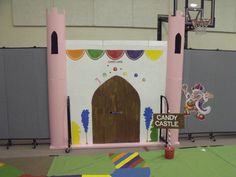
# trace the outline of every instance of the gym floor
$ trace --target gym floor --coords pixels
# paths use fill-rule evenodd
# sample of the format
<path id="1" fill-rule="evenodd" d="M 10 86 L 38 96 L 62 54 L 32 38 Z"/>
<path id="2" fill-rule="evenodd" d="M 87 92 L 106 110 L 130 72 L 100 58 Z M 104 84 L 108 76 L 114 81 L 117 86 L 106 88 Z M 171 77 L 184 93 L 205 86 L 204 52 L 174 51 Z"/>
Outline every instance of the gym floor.
<path id="1" fill-rule="evenodd" d="M 158 150 L 156 151 L 161 151 L 161 147 L 151 147 L 129 148 L 124 148 L 102 149 L 91 149 L 85 150 L 87 149 L 79 150 L 73 149 L 69 154 L 65 153 L 64 150 L 49 150 L 49 144 L 44 144 L 42 145 L 38 145 L 36 149 L 32 149 L 32 145 L 13 145 L 7 150 L 5 146 L 0 146 L 0 162 L 7 164 L 21 170 L 26 174 L 37 175 L 47 175 L 51 165 L 55 157 L 62 156 L 86 155 L 107 154 L 113 152 L 113 153 L 126 152 L 138 152 L 153 151 Z M 181 149 L 199 147 L 212 147 L 219 146 L 236 145 L 236 134 L 231 136 L 216 136 L 216 141 L 214 141 L 208 137 L 195 137 L 195 142 L 190 141 L 186 138 L 180 138 L 180 144 L 179 148 Z"/>

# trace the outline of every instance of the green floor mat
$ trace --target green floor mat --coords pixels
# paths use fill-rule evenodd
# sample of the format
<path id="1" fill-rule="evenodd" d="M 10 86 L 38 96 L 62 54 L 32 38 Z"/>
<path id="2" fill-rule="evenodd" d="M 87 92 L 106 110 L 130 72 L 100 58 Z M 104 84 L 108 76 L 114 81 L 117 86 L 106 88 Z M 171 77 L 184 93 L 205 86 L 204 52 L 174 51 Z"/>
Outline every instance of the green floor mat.
<path id="1" fill-rule="evenodd" d="M 223 146 L 219 147 L 215 147 L 209 148 L 209 151 L 213 153 L 220 158 L 233 167 L 235 167 L 236 169 L 236 146 Z"/>
<path id="2" fill-rule="evenodd" d="M 68 175 L 89 174 L 110 174 L 115 170 L 114 166 L 109 158 L 109 156 L 105 154 L 101 154 L 99 155 L 92 155 L 88 156 L 84 155 L 68 156 L 60 156 L 55 158 L 51 166 L 47 175 L 47 176 L 60 175 Z"/>
<path id="3" fill-rule="evenodd" d="M 236 146 L 223 146 L 225 147 L 205 148 L 177 149 L 175 151 L 175 156 L 173 160 L 168 160 L 164 158 L 164 150 L 144 152 L 139 152 L 140 156 L 144 159 L 150 168 L 151 169 L 151 173 L 150 177 L 236 177 Z M 111 174 L 115 170 L 113 165 L 107 154 L 102 155 L 80 156 L 63 156 L 55 158 L 51 167 L 49 171 L 48 176 L 57 175 L 65 175 L 88 174 Z"/>
<path id="4" fill-rule="evenodd" d="M 232 177 L 236 175 L 236 168 L 232 166 L 222 158 L 219 158 L 219 156 L 211 152 L 211 148 L 204 149 L 200 148 L 195 148 L 191 149 L 180 149 L 176 150 L 174 159 L 170 160 L 166 160 L 164 157 L 164 151 L 157 151 L 145 152 L 139 153 L 145 160 L 150 167 L 151 171 L 151 177 L 208 177 Z"/>
<path id="5" fill-rule="evenodd" d="M 6 164 L 4 164 L 4 165 L 0 167 L 0 177 L 17 177 L 23 174 L 23 171 L 21 171 L 13 167 Z"/>

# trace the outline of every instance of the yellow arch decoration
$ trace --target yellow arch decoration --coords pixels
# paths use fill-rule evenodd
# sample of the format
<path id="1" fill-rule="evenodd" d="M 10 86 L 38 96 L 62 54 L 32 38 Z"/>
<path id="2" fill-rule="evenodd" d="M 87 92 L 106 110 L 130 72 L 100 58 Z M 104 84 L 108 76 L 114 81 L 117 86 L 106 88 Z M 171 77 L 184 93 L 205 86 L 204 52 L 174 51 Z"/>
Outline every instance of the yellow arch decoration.
<path id="1" fill-rule="evenodd" d="M 145 54 L 149 59 L 153 61 L 157 61 L 163 54 L 163 50 L 145 50 Z"/>

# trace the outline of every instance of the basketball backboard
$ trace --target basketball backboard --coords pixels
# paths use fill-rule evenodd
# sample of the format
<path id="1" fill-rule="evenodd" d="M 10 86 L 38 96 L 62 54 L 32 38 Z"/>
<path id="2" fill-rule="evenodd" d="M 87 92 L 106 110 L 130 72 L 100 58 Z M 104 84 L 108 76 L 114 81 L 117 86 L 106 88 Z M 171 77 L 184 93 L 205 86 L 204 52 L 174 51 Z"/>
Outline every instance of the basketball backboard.
<path id="1" fill-rule="evenodd" d="M 186 29 L 189 30 L 193 30 L 194 28 L 193 21 L 203 20 L 209 20 L 208 27 L 214 28 L 215 26 L 215 0 L 178 0 L 178 3 L 177 10 L 182 10 L 180 11 L 184 12 L 186 24 Z"/>

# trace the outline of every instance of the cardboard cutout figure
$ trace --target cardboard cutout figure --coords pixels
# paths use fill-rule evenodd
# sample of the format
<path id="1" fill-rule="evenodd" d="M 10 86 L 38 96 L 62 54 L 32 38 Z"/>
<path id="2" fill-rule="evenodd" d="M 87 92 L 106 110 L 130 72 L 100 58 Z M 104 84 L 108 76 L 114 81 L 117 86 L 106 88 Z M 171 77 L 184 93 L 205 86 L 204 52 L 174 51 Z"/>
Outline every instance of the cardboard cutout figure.
<path id="1" fill-rule="evenodd" d="M 188 86 L 187 84 L 183 84 L 182 89 L 186 99 L 184 109 L 185 109 L 185 113 L 188 114 L 195 113 L 196 118 L 200 120 L 204 120 L 205 119 L 205 115 L 209 114 L 211 112 L 211 108 L 210 106 L 204 107 L 204 104 L 210 99 L 214 98 L 213 94 L 212 94 L 209 92 L 207 92 L 202 84 L 198 83 L 199 84 L 195 84 L 191 90 L 191 94 L 188 90 Z"/>

